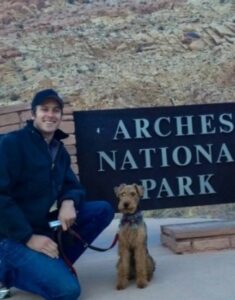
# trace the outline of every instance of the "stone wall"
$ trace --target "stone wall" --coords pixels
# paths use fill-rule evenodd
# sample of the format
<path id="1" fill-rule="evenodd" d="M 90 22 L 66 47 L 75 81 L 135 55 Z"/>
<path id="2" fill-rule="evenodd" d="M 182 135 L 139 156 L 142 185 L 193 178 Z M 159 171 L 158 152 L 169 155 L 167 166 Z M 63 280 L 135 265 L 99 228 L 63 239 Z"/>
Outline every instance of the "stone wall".
<path id="1" fill-rule="evenodd" d="M 25 125 L 26 121 L 31 118 L 31 113 L 29 104 L 18 104 L 20 105 L 8 106 L 0 106 L 0 133 L 5 133 L 21 128 Z M 78 174 L 78 170 L 76 154 L 75 137 L 75 130 L 73 118 L 73 111 L 71 107 L 64 108 L 64 113 L 62 122 L 60 128 L 64 131 L 70 135 L 67 139 L 63 140 L 66 147 L 71 157 L 71 164 L 72 168 L 76 174 Z"/>

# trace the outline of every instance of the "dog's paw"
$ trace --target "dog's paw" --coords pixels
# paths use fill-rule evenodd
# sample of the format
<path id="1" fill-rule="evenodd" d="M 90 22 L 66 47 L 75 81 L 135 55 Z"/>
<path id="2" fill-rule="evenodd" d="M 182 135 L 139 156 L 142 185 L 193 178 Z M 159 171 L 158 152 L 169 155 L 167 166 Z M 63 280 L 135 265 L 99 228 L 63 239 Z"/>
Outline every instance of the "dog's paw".
<path id="1" fill-rule="evenodd" d="M 147 280 L 137 280 L 136 284 L 137 282 L 137 287 L 140 288 L 145 288 L 148 284 Z"/>
<path id="2" fill-rule="evenodd" d="M 128 282 L 121 281 L 123 282 L 118 282 L 116 286 L 116 289 L 119 290 L 125 289 L 127 286 Z"/>

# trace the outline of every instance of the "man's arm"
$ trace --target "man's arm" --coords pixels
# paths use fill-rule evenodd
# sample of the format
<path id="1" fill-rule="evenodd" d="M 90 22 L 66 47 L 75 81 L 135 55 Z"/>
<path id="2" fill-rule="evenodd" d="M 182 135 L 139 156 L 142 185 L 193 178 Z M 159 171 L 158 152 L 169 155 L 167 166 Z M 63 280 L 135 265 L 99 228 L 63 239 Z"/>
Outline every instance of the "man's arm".
<path id="1" fill-rule="evenodd" d="M 8 238 L 24 243 L 28 241 L 32 234 L 32 229 L 29 223 L 26 219 L 22 211 L 12 197 L 12 192 L 17 186 L 17 180 L 21 177 L 22 163 L 23 161 L 21 155 L 19 147 L 18 148 L 17 137 L 13 134 L 8 134 L 2 138 L 0 145 L 0 234 Z"/>
<path id="2" fill-rule="evenodd" d="M 80 183 L 78 179 L 72 170 L 70 166 L 68 166 L 65 176 L 61 192 L 58 199 L 59 203 L 59 206 L 65 200 L 73 200 L 76 207 L 78 207 L 79 203 L 85 199 L 85 190 Z"/>
<path id="3" fill-rule="evenodd" d="M 61 222 L 62 228 L 64 231 L 68 230 L 74 223 L 76 219 L 77 212 L 74 205 L 74 201 L 72 200 L 64 200 L 61 205 L 61 206 L 59 210 L 58 218 Z"/>
<path id="4" fill-rule="evenodd" d="M 0 143 L 0 234 L 7 238 L 13 239 L 14 241 L 25 243 L 30 248 L 36 251 L 40 252 L 53 258 L 57 258 L 59 254 L 57 244 L 51 239 L 45 236 L 33 234 L 33 231 L 29 223 L 20 208 L 11 196 L 11 192 L 17 187 L 17 183 L 21 175 L 23 161 L 22 157 L 16 136 L 11 134 L 3 137 Z"/>
<path id="5" fill-rule="evenodd" d="M 77 212 L 78 214 L 77 209 L 79 205 L 80 201 L 83 201 L 85 197 L 85 191 L 78 180 L 78 179 L 72 170 L 70 166 L 70 159 L 68 156 L 68 165 L 63 185 L 62 190 L 59 197 L 59 215 L 58 215 L 60 222 L 61 220 L 63 230 L 66 230 L 71 227 L 74 223 L 76 218 Z"/>

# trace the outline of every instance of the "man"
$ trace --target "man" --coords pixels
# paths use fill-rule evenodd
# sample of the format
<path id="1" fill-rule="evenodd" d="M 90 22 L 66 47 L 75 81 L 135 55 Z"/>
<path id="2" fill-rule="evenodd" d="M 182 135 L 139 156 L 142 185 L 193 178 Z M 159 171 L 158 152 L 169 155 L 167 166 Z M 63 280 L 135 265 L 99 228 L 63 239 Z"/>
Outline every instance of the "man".
<path id="1" fill-rule="evenodd" d="M 59 218 L 63 231 L 63 252 L 71 263 L 75 262 L 85 249 L 84 245 L 78 241 L 71 240 L 67 229 L 73 227 L 87 243 L 91 243 L 113 219 L 114 212 L 111 206 L 105 201 L 85 201 L 85 192 L 70 167 L 70 158 L 61 140 L 68 136 L 58 128 L 61 122 L 63 110 L 63 100 L 53 89 L 47 89 L 37 93 L 32 102 L 32 118 L 23 129 L 4 135 L 0 144 L 0 281 L 4 282 L 7 287 L 13 286 L 39 295 L 48 300 L 76 300 L 80 294 L 80 284 L 60 255 L 57 242 L 48 224 L 52 218 Z M 51 208 L 57 202 L 58 211 L 50 213 Z"/>

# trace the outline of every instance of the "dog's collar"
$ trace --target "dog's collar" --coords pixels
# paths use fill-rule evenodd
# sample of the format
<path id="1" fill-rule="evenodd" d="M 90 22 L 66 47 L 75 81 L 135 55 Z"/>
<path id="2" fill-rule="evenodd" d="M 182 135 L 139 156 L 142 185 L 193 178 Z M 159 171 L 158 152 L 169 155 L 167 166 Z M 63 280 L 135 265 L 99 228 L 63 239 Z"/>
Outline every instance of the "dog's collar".
<path id="1" fill-rule="evenodd" d="M 143 221 L 143 215 L 141 211 L 138 211 L 132 214 L 125 214 L 123 215 L 120 223 L 120 227 L 126 225 L 132 226 L 134 227 L 140 225 Z"/>

